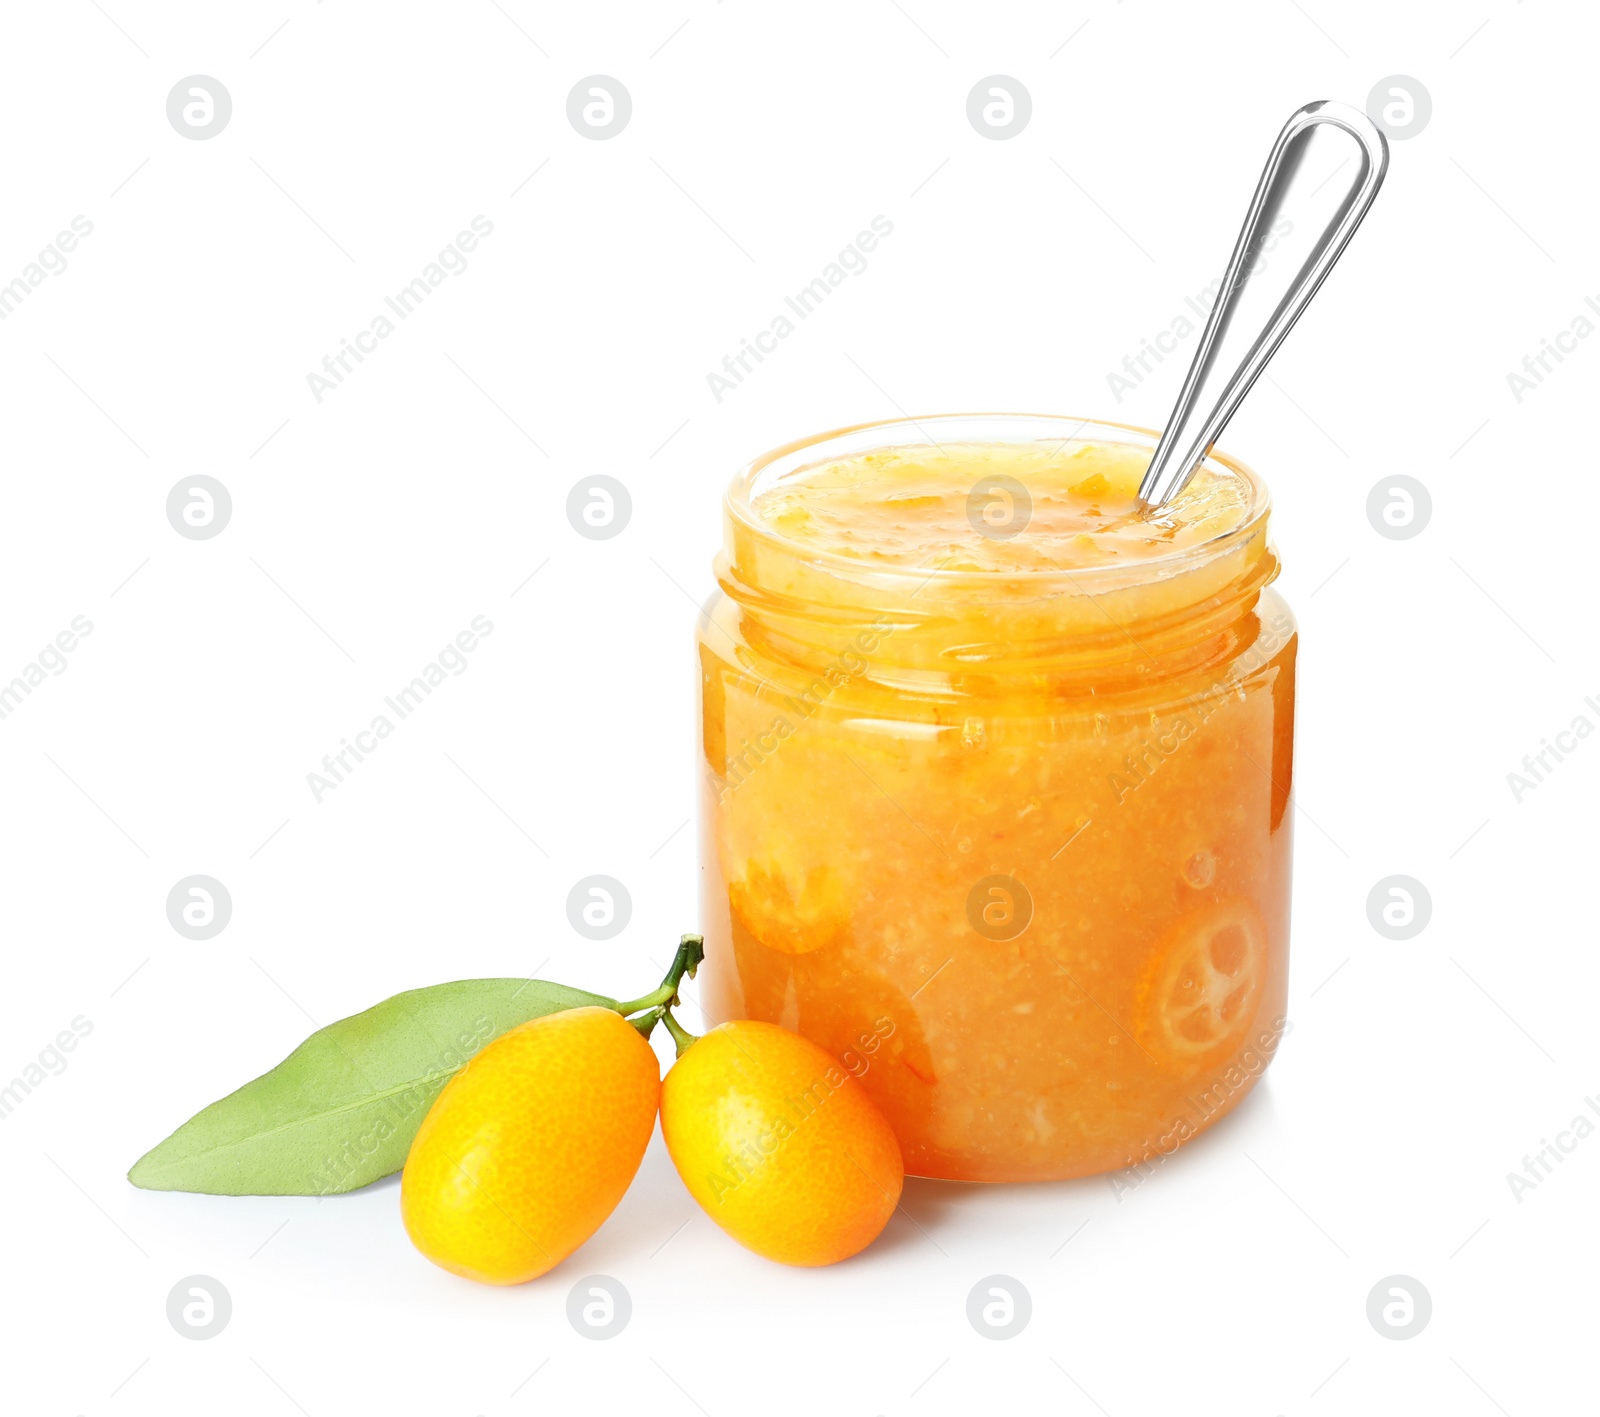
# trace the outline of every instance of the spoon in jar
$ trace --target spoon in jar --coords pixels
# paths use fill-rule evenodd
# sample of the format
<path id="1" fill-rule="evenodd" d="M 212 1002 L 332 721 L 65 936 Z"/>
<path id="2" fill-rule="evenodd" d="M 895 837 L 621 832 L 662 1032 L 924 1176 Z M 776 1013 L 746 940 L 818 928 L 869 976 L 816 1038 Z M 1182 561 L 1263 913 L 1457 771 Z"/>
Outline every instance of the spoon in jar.
<path id="1" fill-rule="evenodd" d="M 1389 150 L 1381 132 L 1364 113 L 1340 103 L 1319 100 L 1298 110 L 1280 133 L 1267 162 L 1185 381 L 1138 492 L 1144 510 L 1156 511 L 1181 492 L 1345 248 L 1369 208 L 1386 174 Z M 1352 142 L 1355 148 L 1330 173 L 1326 168 L 1331 152 Z M 1353 155 L 1359 159 L 1353 176 L 1338 182 Z"/>

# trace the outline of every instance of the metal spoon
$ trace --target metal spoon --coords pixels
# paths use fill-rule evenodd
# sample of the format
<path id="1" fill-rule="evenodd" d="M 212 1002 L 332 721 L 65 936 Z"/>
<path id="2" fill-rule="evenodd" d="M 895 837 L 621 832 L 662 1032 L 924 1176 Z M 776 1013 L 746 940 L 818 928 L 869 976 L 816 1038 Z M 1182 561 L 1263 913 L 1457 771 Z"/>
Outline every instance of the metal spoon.
<path id="1" fill-rule="evenodd" d="M 1176 404 L 1138 492 L 1145 509 L 1159 509 L 1182 490 L 1343 251 L 1376 195 L 1388 168 L 1388 148 L 1382 133 L 1362 112 L 1337 102 L 1319 101 L 1298 109 L 1280 133 L 1256 190 L 1222 284 Z M 1335 146 L 1348 147 L 1353 139 L 1354 150 L 1330 173 L 1327 160 Z M 1360 157 L 1352 179 L 1338 182 L 1352 156 Z"/>

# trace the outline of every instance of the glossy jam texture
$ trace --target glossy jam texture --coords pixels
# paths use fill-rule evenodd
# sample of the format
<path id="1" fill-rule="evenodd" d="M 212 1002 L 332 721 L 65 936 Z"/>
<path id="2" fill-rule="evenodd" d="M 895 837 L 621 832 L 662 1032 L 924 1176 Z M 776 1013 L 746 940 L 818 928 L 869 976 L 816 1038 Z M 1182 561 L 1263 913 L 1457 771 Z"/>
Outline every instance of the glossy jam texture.
<path id="1" fill-rule="evenodd" d="M 1155 515 L 1141 515 L 1135 494 L 1150 458 L 1138 446 L 1083 440 L 1022 444 L 958 444 L 895 446 L 803 467 L 755 495 L 752 509 L 762 524 L 795 544 L 877 565 L 924 565 L 950 571 L 1020 572 L 1088 567 L 1150 560 L 1209 540 L 1238 526 L 1245 518 L 1253 490 L 1242 476 L 1217 467 L 1202 468 L 1175 501 Z"/>
<path id="2" fill-rule="evenodd" d="M 1151 1163 L 1237 1105 L 1269 1062 L 1285 1024 L 1295 626 L 1270 580 L 1259 483 L 1225 464 L 1210 464 L 1162 517 L 1139 518 L 1132 501 L 1149 449 L 1106 441 L 892 445 L 760 480 L 732 520 L 719 597 L 701 627 L 705 999 L 714 1018 L 753 1017 L 797 1029 L 838 1056 L 888 1113 L 913 1174 L 987 1181 L 1063 1178 Z M 1019 530 L 991 484 L 1007 477 L 1024 488 L 1030 516 Z M 927 566 L 932 577 L 883 590 L 878 572 Z M 1121 565 L 1114 594 L 1090 591 L 1102 568 Z"/>

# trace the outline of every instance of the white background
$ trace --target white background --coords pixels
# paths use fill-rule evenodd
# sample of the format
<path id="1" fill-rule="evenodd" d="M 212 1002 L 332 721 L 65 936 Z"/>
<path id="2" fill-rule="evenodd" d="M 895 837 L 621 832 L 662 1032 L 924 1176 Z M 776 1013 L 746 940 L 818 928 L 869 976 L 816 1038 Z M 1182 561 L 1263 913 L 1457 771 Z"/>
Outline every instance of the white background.
<path id="1" fill-rule="evenodd" d="M 0 113 L 10 140 L 0 282 L 12 280 L 80 213 L 94 232 L 0 324 L 5 430 L 0 679 L 10 680 L 78 614 L 95 628 L 0 727 L 6 929 L 0 1081 L 22 1072 L 80 1014 L 93 1031 L 2 1124 L 7 1410 L 45 1414 L 623 1411 L 943 1413 L 1011 1400 L 1070 1413 L 1564 1412 L 1591 1402 L 1598 1138 L 1517 1201 L 1505 1177 L 1600 1094 L 1591 812 L 1600 743 L 1591 738 L 1518 804 L 1505 775 L 1598 697 L 1588 439 L 1600 341 L 1588 341 L 1518 403 L 1505 376 L 1597 297 L 1593 11 L 1549 2 L 960 5 L 948 0 L 551 5 L 149 4 L 10 6 Z M 1267 1080 L 1236 1115 L 1119 1199 L 1105 1179 L 993 1190 L 915 1181 L 879 1244 L 831 1271 L 787 1271 L 742 1252 L 694 1208 L 657 1143 L 613 1220 L 549 1278 L 509 1292 L 472 1286 L 428 1265 L 405 1241 L 393 1182 L 329 1201 L 138 1193 L 124 1169 L 193 1110 L 273 1064 L 311 1029 L 399 990 L 452 977 L 535 974 L 622 995 L 644 991 L 696 914 L 691 629 L 719 535 L 719 491 L 741 461 L 788 438 L 904 410 L 1023 409 L 1161 422 L 1182 375 L 1176 359 L 1118 403 L 1105 376 L 1221 270 L 1267 148 L 1290 111 L 1315 97 L 1356 103 L 1390 74 L 1414 75 L 1433 97 L 1432 122 L 1395 150 L 1379 205 L 1223 442 L 1271 481 L 1285 592 L 1302 625 L 1291 1034 Z M 895 225 L 869 264 L 720 405 L 705 378 L 879 213 Z M 469 664 L 320 804 L 305 777 L 478 614 L 495 625 Z M 319 404 L 305 379 L 479 213 L 494 232 L 412 318 Z M 594 945 L 567 924 L 566 892 L 591 872 L 625 881 L 635 913 L 620 939 Z M 567 92 L 589 74 L 615 75 L 633 96 L 632 122 L 612 141 L 587 141 L 566 120 Z M 633 520 L 613 541 L 581 539 L 563 512 L 572 484 L 603 472 L 631 489 Z M 229 928 L 199 944 L 167 924 L 167 891 L 193 872 L 223 880 L 234 899 Z M 596 1272 L 627 1285 L 634 1318 L 608 1343 L 581 1338 L 564 1318 L 568 1289 Z M 1425 882 L 1434 914 L 1420 937 L 1397 944 L 1367 924 L 1367 892 L 1393 872 Z M 203 472 L 231 490 L 232 522 L 212 541 L 179 537 L 163 510 L 174 482 Z M 1368 490 L 1400 472 L 1431 490 L 1433 520 L 1414 540 L 1385 540 L 1366 520 Z M 168 1290 L 193 1273 L 220 1280 L 234 1301 L 226 1331 L 194 1343 L 167 1323 Z M 989 1342 L 965 1318 L 972 1285 L 1000 1273 L 1027 1287 L 1033 1320 L 1016 1339 Z M 168 90 L 193 73 L 221 80 L 234 112 L 218 137 L 189 142 L 166 119 Z M 1412 1275 L 1433 1297 L 1430 1326 L 1403 1343 L 1373 1331 L 1366 1295 L 1387 1275 Z M 1008 142 L 973 131 L 966 94 L 993 73 L 1029 88 L 1033 120 Z"/>

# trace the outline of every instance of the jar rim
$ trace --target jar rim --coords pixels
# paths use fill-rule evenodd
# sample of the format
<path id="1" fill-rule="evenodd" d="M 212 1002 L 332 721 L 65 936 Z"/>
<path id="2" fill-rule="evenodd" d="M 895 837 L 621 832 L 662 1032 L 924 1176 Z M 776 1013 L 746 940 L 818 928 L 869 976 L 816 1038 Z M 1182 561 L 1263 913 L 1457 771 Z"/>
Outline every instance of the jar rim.
<path id="1" fill-rule="evenodd" d="M 849 580 L 892 582 L 900 578 L 954 587 L 993 586 L 999 579 L 1043 593 L 1069 588 L 1079 594 L 1112 584 L 1130 585 L 1130 571 L 1136 571 L 1135 583 L 1151 583 L 1187 572 L 1240 546 L 1260 532 L 1270 511 L 1270 493 L 1264 480 L 1241 460 L 1213 449 L 1200 464 L 1243 477 L 1251 495 L 1238 523 L 1203 540 L 1141 560 L 1076 568 L 1026 568 L 1006 571 L 934 568 L 921 565 L 868 562 L 785 536 L 755 510 L 755 498 L 772 480 L 828 457 L 840 457 L 917 442 L 939 446 L 933 430 L 942 428 L 954 442 L 958 426 L 968 431 L 963 441 L 1016 443 L 1060 435 L 1065 443 L 1086 434 L 1094 440 L 1143 447 L 1153 454 L 1160 432 L 1138 425 L 1064 415 L 1008 412 L 980 412 L 901 417 L 849 425 L 783 444 L 753 459 L 734 476 L 724 496 L 724 513 L 752 534 L 773 543 L 802 560 Z M 898 430 L 913 435 L 899 440 L 891 436 Z"/>

